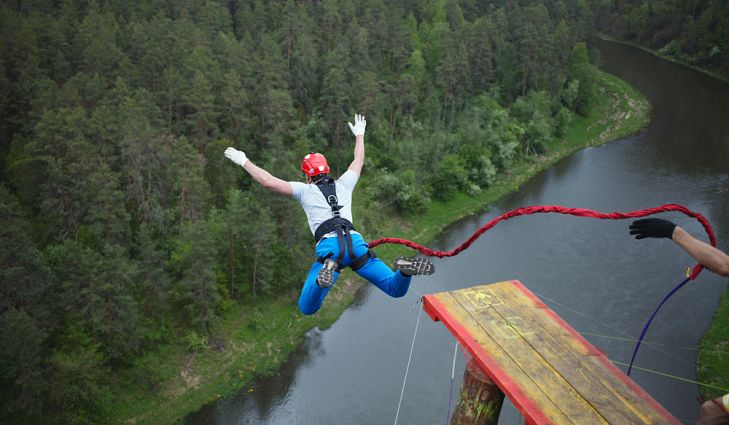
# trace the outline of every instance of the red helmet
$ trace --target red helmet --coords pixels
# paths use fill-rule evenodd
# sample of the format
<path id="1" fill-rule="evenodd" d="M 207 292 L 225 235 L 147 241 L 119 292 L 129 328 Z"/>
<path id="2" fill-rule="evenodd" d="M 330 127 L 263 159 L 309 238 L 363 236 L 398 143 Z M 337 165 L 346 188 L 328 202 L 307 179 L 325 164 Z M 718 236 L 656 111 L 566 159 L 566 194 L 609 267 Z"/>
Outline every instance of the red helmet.
<path id="1" fill-rule="evenodd" d="M 312 177 L 316 175 L 323 174 L 328 174 L 330 170 L 325 157 L 321 154 L 312 152 L 305 156 L 302 162 L 301 168 L 304 173 L 308 176 Z"/>

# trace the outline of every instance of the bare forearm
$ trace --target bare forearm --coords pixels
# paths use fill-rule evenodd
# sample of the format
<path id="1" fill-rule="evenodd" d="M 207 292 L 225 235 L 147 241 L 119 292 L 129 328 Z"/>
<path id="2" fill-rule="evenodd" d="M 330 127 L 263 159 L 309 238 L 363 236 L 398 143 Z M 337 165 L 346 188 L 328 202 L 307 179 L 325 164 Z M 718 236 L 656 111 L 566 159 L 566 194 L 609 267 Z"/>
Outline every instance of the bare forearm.
<path id="1" fill-rule="evenodd" d="M 361 174 L 361 170 L 364 164 L 365 154 L 364 135 L 356 136 L 355 143 L 354 154 L 354 158 L 348 169 L 354 171 L 359 175 Z"/>
<path id="2" fill-rule="evenodd" d="M 357 161 L 364 162 L 365 155 L 365 151 L 364 136 L 362 135 L 360 136 L 356 136 L 354 154 L 354 160 Z"/>
<path id="3" fill-rule="evenodd" d="M 252 161 L 248 160 L 243 167 L 251 176 L 255 180 L 264 187 L 270 190 L 287 195 L 291 195 L 292 193 L 291 184 L 274 176 L 267 171 L 255 165 Z"/>
<path id="4" fill-rule="evenodd" d="M 672 235 L 672 239 L 695 259 L 704 266 L 714 272 L 723 276 L 729 276 L 729 256 L 720 250 L 708 244 L 696 239 L 680 227 L 676 226 Z"/>

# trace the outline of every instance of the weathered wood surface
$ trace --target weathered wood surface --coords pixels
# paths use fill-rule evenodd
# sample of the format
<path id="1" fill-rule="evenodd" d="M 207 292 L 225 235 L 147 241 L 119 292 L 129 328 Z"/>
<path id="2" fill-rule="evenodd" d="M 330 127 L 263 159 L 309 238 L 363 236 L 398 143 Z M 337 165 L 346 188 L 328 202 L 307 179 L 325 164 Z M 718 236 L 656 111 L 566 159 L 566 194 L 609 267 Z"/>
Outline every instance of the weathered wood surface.
<path id="1" fill-rule="evenodd" d="M 576 332 L 517 280 L 492 284 L 424 296 L 425 311 L 434 319 L 442 321 L 471 354 L 479 365 L 509 398 L 531 424 L 681 424 L 674 417 L 616 367 L 598 350 Z"/>
<path id="2" fill-rule="evenodd" d="M 482 371 L 473 358 L 468 361 L 459 395 L 458 403 L 450 420 L 450 425 L 497 425 L 499 416 L 503 402 L 504 394 L 492 380 Z"/>

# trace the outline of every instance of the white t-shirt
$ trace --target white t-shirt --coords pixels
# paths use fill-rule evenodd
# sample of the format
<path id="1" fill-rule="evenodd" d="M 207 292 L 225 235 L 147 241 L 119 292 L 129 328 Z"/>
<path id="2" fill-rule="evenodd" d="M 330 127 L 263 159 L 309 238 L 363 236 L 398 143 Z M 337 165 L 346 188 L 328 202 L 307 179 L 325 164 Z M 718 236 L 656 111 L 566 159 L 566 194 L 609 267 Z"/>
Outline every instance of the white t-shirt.
<path id="1" fill-rule="evenodd" d="M 307 217 L 311 232 L 314 234 L 318 226 L 325 221 L 334 217 L 331 208 L 320 189 L 314 184 L 309 184 L 298 182 L 289 182 L 292 188 L 293 196 L 301 205 L 305 212 Z M 336 194 L 338 199 L 338 205 L 342 205 L 340 212 L 341 217 L 353 222 L 352 215 L 352 193 L 358 180 L 358 176 L 355 172 L 348 170 L 335 181 Z M 331 232 L 323 237 L 332 237 L 336 236 L 336 232 Z"/>

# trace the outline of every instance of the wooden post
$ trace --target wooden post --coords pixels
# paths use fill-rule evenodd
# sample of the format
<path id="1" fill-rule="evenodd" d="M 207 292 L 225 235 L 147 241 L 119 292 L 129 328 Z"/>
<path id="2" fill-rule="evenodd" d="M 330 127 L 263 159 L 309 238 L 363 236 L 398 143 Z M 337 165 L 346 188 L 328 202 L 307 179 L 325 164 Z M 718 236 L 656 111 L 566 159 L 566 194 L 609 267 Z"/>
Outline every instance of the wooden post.
<path id="1" fill-rule="evenodd" d="M 472 357 L 467 363 L 462 385 L 459 395 L 459 400 L 457 405 L 451 418 L 450 425 L 495 425 L 497 424 L 504 397 L 503 393 L 480 368 Z"/>

